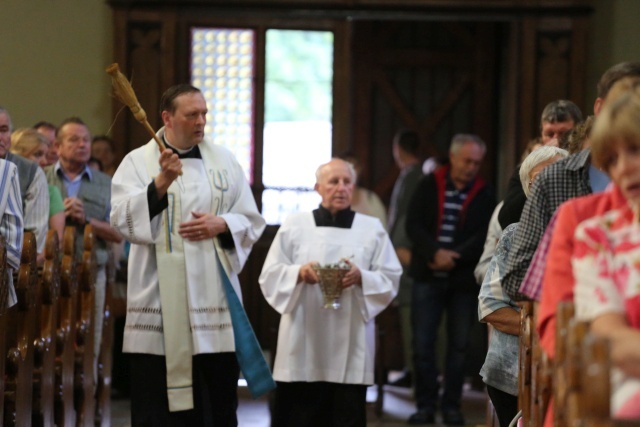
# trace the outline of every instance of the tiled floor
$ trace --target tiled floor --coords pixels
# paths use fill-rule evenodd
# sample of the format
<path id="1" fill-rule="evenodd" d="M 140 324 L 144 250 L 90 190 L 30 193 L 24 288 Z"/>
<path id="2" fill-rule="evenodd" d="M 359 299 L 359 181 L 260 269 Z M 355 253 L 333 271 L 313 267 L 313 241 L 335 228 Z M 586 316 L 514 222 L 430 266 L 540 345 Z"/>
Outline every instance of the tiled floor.
<path id="1" fill-rule="evenodd" d="M 369 404 L 368 421 L 367 425 L 371 427 L 376 426 L 384 427 L 401 426 L 406 426 L 406 420 L 415 410 L 415 404 L 410 389 L 386 385 L 383 403 L 383 414 L 379 419 L 374 412 L 374 403 Z M 238 413 L 239 427 L 269 427 L 269 411 L 266 397 L 256 400 L 251 399 L 246 388 L 240 386 L 239 391 L 240 399 Z M 485 424 L 486 398 L 485 392 L 471 390 L 466 387 L 463 399 L 463 412 L 466 418 L 466 425 L 475 426 Z M 112 400 L 112 427 L 131 427 L 129 416 L 129 400 Z M 374 386 L 368 392 L 367 401 L 375 402 L 377 394 Z"/>

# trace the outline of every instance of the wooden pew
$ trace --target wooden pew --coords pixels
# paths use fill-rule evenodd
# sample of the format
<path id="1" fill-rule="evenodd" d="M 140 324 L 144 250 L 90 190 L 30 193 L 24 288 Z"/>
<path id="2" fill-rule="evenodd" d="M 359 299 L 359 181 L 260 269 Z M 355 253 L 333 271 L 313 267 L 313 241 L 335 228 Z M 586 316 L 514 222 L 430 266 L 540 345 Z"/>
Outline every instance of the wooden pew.
<path id="1" fill-rule="evenodd" d="M 584 409 L 581 402 L 580 397 L 583 390 L 582 375 L 582 343 L 585 336 L 588 331 L 589 326 L 588 322 L 580 321 L 574 318 L 569 321 L 569 325 L 567 337 L 567 357 L 565 367 L 566 387 L 566 426 L 573 426 L 577 424 Z"/>
<path id="2" fill-rule="evenodd" d="M 38 284 L 40 288 L 36 322 L 38 334 L 34 343 L 33 401 L 32 412 L 32 426 L 51 426 L 55 425 L 54 414 L 55 362 L 56 352 L 56 344 L 58 309 L 58 301 L 60 290 L 60 265 L 58 233 L 54 230 L 50 230 L 47 235 L 45 246 L 45 260 L 38 278 Z"/>
<path id="3" fill-rule="evenodd" d="M 76 414 L 74 406 L 74 383 L 77 299 L 78 288 L 75 255 L 75 228 L 69 226 L 64 229 L 62 256 L 60 270 L 60 289 L 56 344 L 55 377 L 55 420 L 57 426 L 71 427 L 76 425 Z"/>
<path id="4" fill-rule="evenodd" d="M 76 426 L 93 426 L 95 419 L 95 385 L 96 377 L 94 351 L 94 324 L 95 300 L 94 302 L 96 263 L 95 247 L 94 243 L 95 239 L 91 225 L 86 225 L 84 231 L 84 250 L 78 266 L 78 283 L 76 329 L 76 342 L 74 388 L 74 406 L 76 410 Z"/>
<path id="5" fill-rule="evenodd" d="M 594 336 L 589 331 L 589 322 L 580 321 L 574 317 L 574 302 L 562 302 L 557 306 L 556 357 L 554 364 L 555 375 L 553 385 L 554 409 L 554 426 L 560 427 L 569 426 L 592 427 L 617 427 L 640 426 L 640 420 L 616 420 L 611 418 L 610 413 L 611 390 L 610 385 L 610 372 L 611 366 L 608 340 Z"/>
<path id="6" fill-rule="evenodd" d="M 568 356 L 568 339 L 569 323 L 574 315 L 574 307 L 573 302 L 565 301 L 559 303 L 556 315 L 555 355 L 553 364 L 554 378 L 553 384 L 554 426 L 562 427 L 566 425 L 567 421 L 567 398 L 568 388 L 567 379 L 565 373 Z"/>
<path id="7" fill-rule="evenodd" d="M 499 422 L 495 408 L 490 398 L 487 398 L 487 402 L 485 418 L 485 426 L 490 427 L 500 427 Z M 494 328 L 492 324 L 487 324 L 488 328 L 488 341 L 490 344 L 491 337 L 494 332 Z"/>
<path id="8" fill-rule="evenodd" d="M 6 334 L 3 332 L 7 330 L 7 317 L 6 313 L 7 309 L 9 291 L 7 281 L 7 266 L 6 247 L 4 238 L 0 235 L 0 331 L 3 331 L 0 334 L 0 355 L 5 355 L 6 353 Z M 4 420 L 4 380 L 0 382 L 0 421 Z M 5 378 L 5 356 L 0 356 L 0 378 Z"/>
<path id="9" fill-rule="evenodd" d="M 534 327 L 533 320 L 533 302 L 520 302 L 520 335 L 519 339 L 520 343 L 519 362 L 518 399 L 518 406 L 522 412 L 523 426 L 527 427 L 531 426 L 531 372 L 533 336 Z"/>
<path id="10" fill-rule="evenodd" d="M 535 328 L 537 317 L 537 304 L 529 301 L 519 303 L 521 309 L 520 313 L 521 319 L 520 326 L 519 349 L 518 407 L 521 411 L 522 426 L 535 427 L 542 426 L 551 396 L 552 370 L 552 365 L 540 345 L 538 333 Z M 488 414 L 487 422 L 491 421 Z"/>
<path id="11" fill-rule="evenodd" d="M 608 420 L 610 416 L 610 398 L 611 394 L 610 379 L 611 364 L 609 354 L 609 344 L 607 340 L 596 337 L 592 334 L 588 333 L 581 344 L 582 364 L 581 374 L 582 384 L 587 385 L 581 389 L 579 399 L 582 410 L 579 419 L 603 420 Z"/>
<path id="12" fill-rule="evenodd" d="M 9 309 L 7 313 L 7 325 L 6 329 L 7 347 L 4 383 L 4 426 L 27 426 L 31 424 L 32 412 L 32 387 L 34 352 L 34 340 L 36 336 L 36 302 L 38 298 L 37 280 L 36 247 L 35 235 L 31 232 L 25 232 L 20 267 L 14 280 L 18 303 Z"/>
<path id="13" fill-rule="evenodd" d="M 620 420 L 611 418 L 610 400 L 611 396 L 610 377 L 611 370 L 610 349 L 608 340 L 587 332 L 581 344 L 581 381 L 583 385 L 578 396 L 580 410 L 575 425 L 586 427 L 617 427 L 640 426 L 640 420 Z"/>
<path id="14" fill-rule="evenodd" d="M 113 355 L 112 351 L 114 335 L 114 321 L 111 310 L 112 293 L 113 285 L 115 282 L 116 268 L 113 251 L 109 251 L 109 261 L 107 265 L 107 275 L 106 292 L 104 309 L 103 328 L 100 352 L 98 359 L 98 378 L 96 394 L 96 411 L 95 426 L 109 427 L 111 423 L 111 381 L 112 363 Z"/>
<path id="15" fill-rule="evenodd" d="M 610 364 L 608 342 L 589 333 L 589 323 L 574 318 L 574 302 L 566 301 L 558 304 L 556 328 L 555 360 L 550 361 L 539 343 L 539 338 L 533 327 L 537 313 L 535 305 L 532 318 L 529 304 L 522 304 L 519 373 L 519 405 L 522 410 L 522 425 L 539 427 L 543 424 L 547 408 L 552 396 L 554 409 L 554 427 L 617 427 L 640 426 L 640 420 L 615 420 L 610 417 Z M 491 425 L 492 419 L 488 414 L 487 425 Z"/>
<path id="16" fill-rule="evenodd" d="M 531 373 L 531 426 L 543 426 L 545 417 L 552 393 L 552 380 L 553 374 L 551 361 L 540 345 L 539 336 L 536 329 L 532 329 L 532 350 Z M 534 302 L 533 325 L 537 325 L 538 308 L 538 304 Z"/>

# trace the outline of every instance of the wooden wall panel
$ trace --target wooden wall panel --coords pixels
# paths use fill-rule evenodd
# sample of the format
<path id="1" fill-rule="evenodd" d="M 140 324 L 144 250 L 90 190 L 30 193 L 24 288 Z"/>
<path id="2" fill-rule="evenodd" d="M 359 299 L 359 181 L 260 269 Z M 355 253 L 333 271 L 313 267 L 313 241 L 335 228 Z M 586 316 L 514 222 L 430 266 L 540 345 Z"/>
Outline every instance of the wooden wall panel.
<path id="1" fill-rule="evenodd" d="M 586 43 L 588 32 L 587 18 L 582 16 L 571 18 L 550 17 L 540 18 L 526 18 L 523 23 L 523 36 L 521 40 L 520 59 L 520 80 L 519 91 L 524 95 L 518 104 L 520 108 L 520 124 L 517 144 L 521 153 L 528 140 L 539 135 L 540 129 L 540 115 L 547 103 L 559 99 L 568 99 L 580 106 L 584 117 L 592 113 L 592 104 L 584 99 L 586 48 Z M 523 102 L 527 99 L 531 102 Z"/>
<path id="2" fill-rule="evenodd" d="M 176 81 L 177 70 L 176 63 L 176 19 L 173 13 L 117 11 L 114 15 L 116 20 L 115 61 L 119 63 L 121 70 L 130 80 L 142 107 L 147 114 L 148 121 L 155 130 L 163 125 L 158 110 L 161 93 Z M 113 135 L 115 140 L 120 142 L 116 149 L 120 157 L 149 141 L 150 137 L 147 131 L 119 101 L 114 100 L 114 118 Z"/>
<path id="3" fill-rule="evenodd" d="M 401 22 L 374 21 L 369 23 L 355 25 L 354 46 L 362 45 L 364 49 L 354 49 L 353 59 L 356 76 L 357 101 L 353 149 L 368 167 L 359 179 L 362 185 L 373 189 L 387 201 L 398 172 L 391 155 L 391 142 L 396 131 L 404 127 L 413 129 L 420 134 L 422 141 L 421 153 L 423 158 L 431 156 L 446 156 L 451 138 L 455 133 L 476 133 L 488 143 L 489 151 L 483 172 L 491 179 L 496 149 L 494 112 L 497 108 L 497 99 L 494 95 L 497 83 L 496 63 L 499 59 L 496 53 L 496 23 L 448 22 Z"/>

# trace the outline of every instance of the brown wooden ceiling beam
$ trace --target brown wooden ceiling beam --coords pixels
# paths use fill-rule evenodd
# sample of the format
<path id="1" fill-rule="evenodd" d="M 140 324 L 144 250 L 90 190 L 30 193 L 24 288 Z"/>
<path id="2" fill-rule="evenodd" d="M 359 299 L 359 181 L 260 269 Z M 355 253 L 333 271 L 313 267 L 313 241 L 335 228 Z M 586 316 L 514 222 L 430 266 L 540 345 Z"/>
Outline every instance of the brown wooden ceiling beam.
<path id="1" fill-rule="evenodd" d="M 473 50 L 463 54 L 459 52 L 447 52 L 422 49 L 406 49 L 384 50 L 384 49 L 371 56 L 371 60 L 376 64 L 384 66 L 403 67 L 435 67 L 439 66 L 461 68 L 470 67 L 474 64 L 470 64 L 469 58 L 473 56 Z"/>
<path id="2" fill-rule="evenodd" d="M 140 9 L 152 9 L 172 7 L 179 11 L 191 9 L 200 9 L 204 12 L 219 14 L 231 13 L 252 16 L 261 16 L 276 15 L 292 19 L 299 18 L 313 19 L 324 18 L 336 19 L 395 20 L 427 20 L 458 19 L 462 16 L 472 16 L 474 20 L 483 19 L 506 19 L 521 18 L 523 14 L 540 16 L 546 14 L 556 16 L 563 14 L 574 16 L 581 14 L 587 15 L 593 11 L 593 0 L 235 0 L 231 2 L 227 0 L 105 0 L 106 3 L 115 8 Z"/>

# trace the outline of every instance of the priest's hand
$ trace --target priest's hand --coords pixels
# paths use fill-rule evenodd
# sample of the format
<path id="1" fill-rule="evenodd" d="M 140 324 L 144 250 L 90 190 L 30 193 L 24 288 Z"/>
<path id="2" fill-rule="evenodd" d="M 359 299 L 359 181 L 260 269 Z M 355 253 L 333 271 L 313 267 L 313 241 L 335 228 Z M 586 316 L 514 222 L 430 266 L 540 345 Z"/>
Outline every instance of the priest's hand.
<path id="1" fill-rule="evenodd" d="M 217 216 L 211 213 L 201 212 L 192 212 L 194 219 L 181 223 L 179 229 L 179 233 L 183 239 L 194 241 L 204 240 L 213 238 L 222 233 L 228 231 L 228 227 L 224 218 Z"/>
<path id="2" fill-rule="evenodd" d="M 160 155 L 159 163 L 161 168 L 160 173 L 156 176 L 154 180 L 158 198 L 164 197 L 169 187 L 182 172 L 182 164 L 177 154 L 175 154 L 171 149 L 165 149 Z"/>
<path id="3" fill-rule="evenodd" d="M 308 263 L 301 266 L 298 277 L 298 283 L 303 282 L 309 284 L 315 284 L 319 282 L 319 279 L 317 273 L 314 269 L 314 267 L 318 267 L 319 263 L 314 261 Z"/>
<path id="4" fill-rule="evenodd" d="M 362 286 L 362 277 L 360 269 L 354 264 L 347 260 L 343 260 L 352 268 L 345 275 L 342 280 L 342 284 L 343 288 L 347 288 L 355 285 Z"/>

